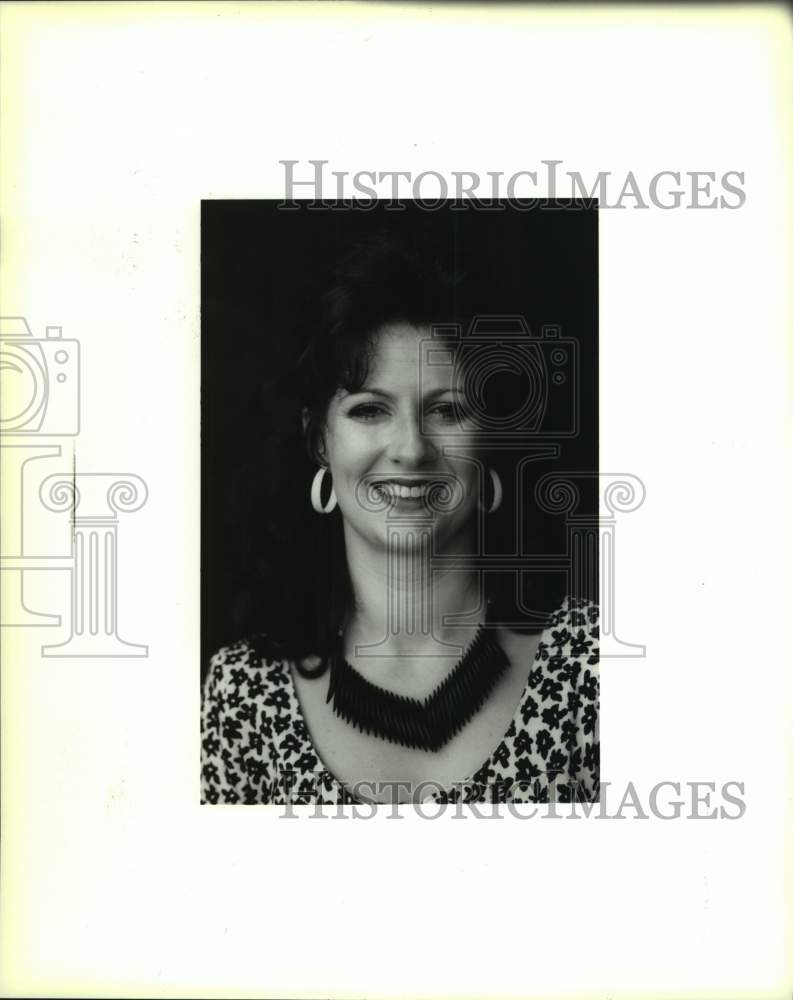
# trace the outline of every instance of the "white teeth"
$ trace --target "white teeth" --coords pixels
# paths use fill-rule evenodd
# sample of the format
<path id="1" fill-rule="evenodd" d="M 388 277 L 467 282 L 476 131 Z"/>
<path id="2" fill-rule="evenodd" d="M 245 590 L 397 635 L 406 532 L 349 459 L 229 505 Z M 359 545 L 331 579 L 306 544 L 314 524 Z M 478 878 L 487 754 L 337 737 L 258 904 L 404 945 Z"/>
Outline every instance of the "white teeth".
<path id="1" fill-rule="evenodd" d="M 395 483 L 386 483 L 377 484 L 377 488 L 380 493 L 392 498 L 409 499 L 417 499 L 423 497 L 426 493 L 428 488 L 427 485 L 415 486 L 407 486 Z"/>

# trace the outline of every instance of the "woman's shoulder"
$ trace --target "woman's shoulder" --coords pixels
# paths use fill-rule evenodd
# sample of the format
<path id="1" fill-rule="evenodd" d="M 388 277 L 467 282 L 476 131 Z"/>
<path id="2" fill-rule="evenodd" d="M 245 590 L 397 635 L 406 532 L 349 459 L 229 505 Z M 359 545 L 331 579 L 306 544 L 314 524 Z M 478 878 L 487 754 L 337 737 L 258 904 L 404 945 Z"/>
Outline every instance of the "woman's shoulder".
<path id="1" fill-rule="evenodd" d="M 599 661 L 599 607 L 593 600 L 566 596 L 562 604 L 550 617 L 541 638 L 530 678 L 530 687 L 541 686 L 556 698 L 561 697 L 565 686 L 591 688 L 593 701 L 597 694 Z"/>
<path id="2" fill-rule="evenodd" d="M 283 646 L 263 633 L 257 633 L 244 636 L 221 646 L 210 656 L 207 683 L 208 688 L 232 683 L 237 687 L 252 678 L 262 679 L 266 677 L 269 681 L 286 680 L 285 672 L 288 668 L 288 663 Z"/>
<path id="3" fill-rule="evenodd" d="M 597 637 L 599 629 L 599 605 L 590 598 L 578 598 L 570 595 L 566 595 L 560 606 L 550 615 L 547 622 L 546 629 L 555 629 L 582 630 L 587 633 L 592 633 Z"/>
<path id="4" fill-rule="evenodd" d="M 264 632 L 251 632 L 222 645 L 212 654 L 211 659 L 220 662 L 237 661 L 256 658 L 265 662 L 265 664 L 282 662 L 287 656 L 286 645 Z"/>
<path id="5" fill-rule="evenodd" d="M 582 667 L 589 667 L 593 671 L 597 669 L 599 657 L 599 608 L 596 602 L 588 598 L 577 598 L 567 595 L 559 609 L 550 616 L 543 635 L 544 645 L 551 650 L 556 663 L 560 659 L 577 661 Z"/>

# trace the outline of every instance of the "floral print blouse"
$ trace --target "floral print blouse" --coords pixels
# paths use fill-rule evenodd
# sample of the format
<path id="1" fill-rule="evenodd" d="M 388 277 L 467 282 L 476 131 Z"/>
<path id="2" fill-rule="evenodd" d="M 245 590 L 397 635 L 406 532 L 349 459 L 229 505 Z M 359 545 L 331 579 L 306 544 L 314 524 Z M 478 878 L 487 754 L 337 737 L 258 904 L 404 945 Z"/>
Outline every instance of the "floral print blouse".
<path id="1" fill-rule="evenodd" d="M 599 645 L 598 608 L 592 602 L 566 598 L 560 608 L 550 616 L 541 637 L 525 688 L 508 728 L 488 758 L 469 778 L 448 787 L 428 782 L 422 801 L 451 802 L 494 802 L 597 801 L 599 786 Z M 215 804 L 331 804 L 365 802 L 324 767 L 304 720 L 288 662 L 267 656 L 254 639 L 243 639 L 218 651 L 212 658 L 203 691 L 201 719 L 201 802 Z"/>

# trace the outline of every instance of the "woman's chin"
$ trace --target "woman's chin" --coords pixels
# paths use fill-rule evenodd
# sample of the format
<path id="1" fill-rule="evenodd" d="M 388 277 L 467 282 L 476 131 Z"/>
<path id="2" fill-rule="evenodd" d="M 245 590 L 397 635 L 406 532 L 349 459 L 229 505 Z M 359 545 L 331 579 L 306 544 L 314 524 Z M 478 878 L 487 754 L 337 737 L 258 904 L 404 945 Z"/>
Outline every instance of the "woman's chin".
<path id="1" fill-rule="evenodd" d="M 421 551 L 427 556 L 444 552 L 451 547 L 455 547 L 460 538 L 464 536 L 470 523 L 467 519 L 445 516 L 405 504 L 381 517 L 375 533 L 368 531 L 367 535 L 372 542 L 393 554 L 414 553 Z"/>

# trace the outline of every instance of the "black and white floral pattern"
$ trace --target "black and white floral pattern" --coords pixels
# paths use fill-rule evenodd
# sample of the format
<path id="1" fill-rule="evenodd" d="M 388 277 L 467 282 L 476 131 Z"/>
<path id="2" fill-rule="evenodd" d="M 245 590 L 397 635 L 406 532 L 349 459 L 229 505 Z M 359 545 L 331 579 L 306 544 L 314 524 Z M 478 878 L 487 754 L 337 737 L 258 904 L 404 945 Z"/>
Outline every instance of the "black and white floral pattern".
<path id="1" fill-rule="evenodd" d="M 566 598 L 561 608 L 551 616 L 541 638 L 524 692 L 508 729 L 488 759 L 468 780 L 445 787 L 428 783 L 423 800 L 441 802 L 535 802 L 597 799 L 599 784 L 599 643 L 598 608 L 593 603 Z M 288 662 L 257 653 L 254 641 L 243 640 L 219 650 L 212 658 L 203 691 L 201 801 L 205 803 L 274 804 L 312 804 L 362 801 L 325 769 L 313 745 L 301 711 Z"/>

